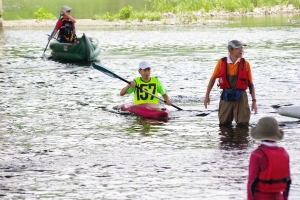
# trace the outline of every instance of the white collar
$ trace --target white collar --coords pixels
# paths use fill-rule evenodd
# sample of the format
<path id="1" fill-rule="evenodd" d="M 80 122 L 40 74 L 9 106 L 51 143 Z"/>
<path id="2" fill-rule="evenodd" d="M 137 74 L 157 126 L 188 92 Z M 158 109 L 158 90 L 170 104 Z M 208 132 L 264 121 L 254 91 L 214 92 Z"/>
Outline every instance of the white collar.
<path id="1" fill-rule="evenodd" d="M 268 146 L 277 146 L 277 143 L 275 142 L 271 142 L 261 141 L 261 144 Z"/>
<path id="2" fill-rule="evenodd" d="M 233 63 L 231 59 L 230 58 L 230 53 L 228 53 L 227 59 L 227 63 Z M 239 62 L 240 58 L 239 58 L 235 61 L 234 65 L 235 64 L 238 62 Z"/>

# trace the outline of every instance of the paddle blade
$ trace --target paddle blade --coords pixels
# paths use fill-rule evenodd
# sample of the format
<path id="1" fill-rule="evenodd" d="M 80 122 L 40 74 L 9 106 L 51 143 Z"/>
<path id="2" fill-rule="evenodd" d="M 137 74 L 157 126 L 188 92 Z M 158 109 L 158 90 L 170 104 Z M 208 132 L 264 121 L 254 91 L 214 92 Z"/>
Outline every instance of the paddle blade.
<path id="1" fill-rule="evenodd" d="M 93 61 L 92 65 L 94 68 L 98 70 L 111 77 L 115 78 L 119 78 L 120 77 L 108 69 L 104 67 L 97 63 L 94 63 Z"/>
<path id="2" fill-rule="evenodd" d="M 51 38 L 52 37 L 59 22 L 62 16 L 62 13 L 60 13 L 60 15 L 56 24 L 51 34 Z M 48 40 L 47 44 L 44 50 L 44 52 L 42 56 L 42 57 L 45 56 L 45 51 L 46 51 L 48 46 L 50 42 L 50 40 Z"/>

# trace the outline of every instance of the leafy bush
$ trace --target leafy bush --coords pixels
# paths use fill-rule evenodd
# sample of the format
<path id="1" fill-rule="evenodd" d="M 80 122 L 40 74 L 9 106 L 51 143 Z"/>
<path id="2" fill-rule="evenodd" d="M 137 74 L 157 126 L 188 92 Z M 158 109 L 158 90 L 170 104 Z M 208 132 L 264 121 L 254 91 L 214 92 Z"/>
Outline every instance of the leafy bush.
<path id="1" fill-rule="evenodd" d="M 93 18 L 91 19 L 96 20 L 100 20 L 100 19 L 108 21 L 113 21 L 115 17 L 114 16 L 109 13 L 111 12 L 106 12 L 105 14 L 100 16 L 98 15 L 93 16 Z"/>
<path id="2" fill-rule="evenodd" d="M 46 13 L 45 9 L 42 7 L 38 10 L 38 11 L 33 13 L 36 19 L 42 20 L 45 19 L 56 19 L 56 17 L 50 13 Z"/>
<path id="3" fill-rule="evenodd" d="M 138 21 L 141 22 L 146 18 L 146 14 L 143 10 L 143 12 L 139 12 L 135 13 L 133 17 L 137 18 Z"/>
<path id="4" fill-rule="evenodd" d="M 126 20 L 129 19 L 133 11 L 133 8 L 130 6 L 126 7 L 125 7 L 119 11 L 118 16 L 118 18 L 122 20 Z"/>

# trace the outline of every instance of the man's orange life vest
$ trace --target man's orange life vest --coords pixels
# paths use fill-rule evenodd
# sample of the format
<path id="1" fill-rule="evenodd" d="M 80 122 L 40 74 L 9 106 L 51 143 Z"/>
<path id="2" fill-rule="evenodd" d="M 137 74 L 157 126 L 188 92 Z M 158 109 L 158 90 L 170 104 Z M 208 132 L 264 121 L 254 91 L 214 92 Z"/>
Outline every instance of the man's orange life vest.
<path id="1" fill-rule="evenodd" d="M 227 76 L 227 58 L 225 57 L 223 58 L 222 59 L 222 63 L 220 71 L 218 76 L 219 82 L 218 86 L 219 85 L 221 89 L 229 89 L 242 90 L 246 90 L 248 86 L 249 82 L 247 73 L 245 67 L 245 59 L 243 58 L 241 58 L 239 65 L 239 67 L 237 73 L 237 81 L 235 87 L 233 88 L 230 87 Z"/>

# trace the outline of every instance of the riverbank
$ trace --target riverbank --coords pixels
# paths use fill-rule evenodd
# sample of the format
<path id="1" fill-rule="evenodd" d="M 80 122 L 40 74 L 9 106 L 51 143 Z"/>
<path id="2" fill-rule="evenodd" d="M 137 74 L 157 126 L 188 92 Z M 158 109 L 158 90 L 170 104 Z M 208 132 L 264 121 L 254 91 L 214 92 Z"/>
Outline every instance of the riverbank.
<path id="1" fill-rule="evenodd" d="M 113 21 L 98 20 L 86 19 L 77 19 L 76 26 L 77 28 L 84 27 L 89 27 L 122 26 L 150 26 L 173 25 L 200 25 L 221 24 L 225 24 L 229 22 L 225 18 L 232 17 L 255 17 L 279 15 L 300 15 L 300 10 L 295 8 L 291 5 L 287 6 L 277 6 L 270 8 L 256 8 L 251 12 L 246 13 L 238 12 L 229 12 L 225 11 L 205 13 L 200 11 L 190 14 L 176 15 L 172 13 L 167 13 L 163 14 L 162 20 L 158 21 L 152 21 L 146 20 L 140 21 L 136 20 L 128 21 L 123 20 Z M 31 20 L 15 20 L 3 21 L 3 28 L 18 28 L 25 27 L 23 28 L 38 27 L 53 27 L 57 20 L 37 20 L 33 19 Z"/>

